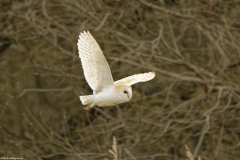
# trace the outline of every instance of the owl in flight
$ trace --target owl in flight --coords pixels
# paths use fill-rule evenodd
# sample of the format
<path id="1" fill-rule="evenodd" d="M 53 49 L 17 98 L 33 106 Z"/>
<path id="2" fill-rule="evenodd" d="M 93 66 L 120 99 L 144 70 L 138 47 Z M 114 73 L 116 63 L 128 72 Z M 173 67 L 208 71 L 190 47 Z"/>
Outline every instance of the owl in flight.
<path id="1" fill-rule="evenodd" d="M 126 102 L 130 100 L 132 96 L 132 92 L 131 85 L 136 84 L 134 83 L 149 81 L 155 77 L 155 72 L 151 72 L 140 74 L 133 75 L 114 82 L 109 66 L 103 54 L 103 53 L 98 44 L 89 31 L 84 32 L 80 33 L 77 45 L 78 45 L 79 55 L 84 73 L 85 78 L 87 82 L 93 91 L 93 95 L 80 96 L 80 99 L 83 105 L 87 105 L 83 109 L 89 110 L 95 105 L 100 106 L 98 107 L 110 106 Z"/>

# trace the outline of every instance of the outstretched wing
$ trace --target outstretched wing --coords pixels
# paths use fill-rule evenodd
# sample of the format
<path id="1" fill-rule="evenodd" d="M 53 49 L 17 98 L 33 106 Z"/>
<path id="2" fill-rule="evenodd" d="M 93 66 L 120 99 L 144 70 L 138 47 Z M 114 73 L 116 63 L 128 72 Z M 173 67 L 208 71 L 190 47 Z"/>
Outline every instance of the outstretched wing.
<path id="1" fill-rule="evenodd" d="M 95 93 L 97 93 L 102 90 L 102 88 L 109 86 L 113 86 L 114 84 L 110 69 L 108 64 L 103 54 L 103 53 L 98 44 L 89 31 L 84 32 L 80 33 L 77 45 L 78 45 L 79 55 L 79 56 L 81 60 L 82 66 L 86 80 L 94 92 Z"/>
<path id="2" fill-rule="evenodd" d="M 130 86 L 136 83 L 141 82 L 145 82 L 150 80 L 154 78 L 155 76 L 155 72 L 147 72 L 149 73 L 138 74 L 130 76 L 114 82 L 114 85 L 125 85 Z"/>

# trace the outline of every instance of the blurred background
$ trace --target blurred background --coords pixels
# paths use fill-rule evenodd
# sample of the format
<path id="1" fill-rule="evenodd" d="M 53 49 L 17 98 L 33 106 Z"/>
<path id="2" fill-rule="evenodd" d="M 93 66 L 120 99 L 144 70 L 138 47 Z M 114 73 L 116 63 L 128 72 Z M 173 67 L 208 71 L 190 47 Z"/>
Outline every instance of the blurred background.
<path id="1" fill-rule="evenodd" d="M 229 1 L 213 0 L 209 1 L 159 0 L 93 0 L 89 1 L 79 0 L 33 0 L 0 0 L 0 8 L 0 74 L 0 157 L 21 157 L 32 160 L 100 160 L 113 158 L 109 151 L 112 146 L 113 135 L 118 143 L 119 159 L 130 160 L 155 160 L 186 159 L 185 150 L 186 143 L 195 157 L 199 155 L 202 160 L 234 160 L 240 158 L 240 100 L 240 84 L 239 80 L 240 70 L 240 2 L 236 0 Z M 77 41 L 79 33 L 85 30 L 89 30 L 101 47 L 110 66 L 115 81 L 130 75 L 151 71 L 155 71 L 157 77 L 146 83 L 139 83 L 133 86 L 133 97 L 130 102 L 111 107 L 101 108 L 96 107 L 90 111 L 85 111 L 78 96 L 93 93 L 85 80 L 77 50 Z"/>

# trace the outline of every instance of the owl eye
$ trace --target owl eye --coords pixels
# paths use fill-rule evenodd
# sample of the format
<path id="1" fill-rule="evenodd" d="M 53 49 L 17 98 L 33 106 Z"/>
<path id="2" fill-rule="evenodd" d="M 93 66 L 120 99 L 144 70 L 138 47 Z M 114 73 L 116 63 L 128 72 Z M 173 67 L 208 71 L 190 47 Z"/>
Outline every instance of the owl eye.
<path id="1" fill-rule="evenodd" d="M 129 92 L 125 91 L 123 92 L 126 94 Z"/>

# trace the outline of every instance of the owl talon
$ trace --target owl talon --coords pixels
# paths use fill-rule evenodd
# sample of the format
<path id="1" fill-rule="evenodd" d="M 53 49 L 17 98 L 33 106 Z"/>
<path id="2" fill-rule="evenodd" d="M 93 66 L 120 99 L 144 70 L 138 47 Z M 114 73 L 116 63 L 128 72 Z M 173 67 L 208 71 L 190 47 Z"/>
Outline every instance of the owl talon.
<path id="1" fill-rule="evenodd" d="M 93 105 L 89 104 L 91 105 L 84 106 L 83 108 L 88 111 L 90 111 L 93 107 Z"/>

